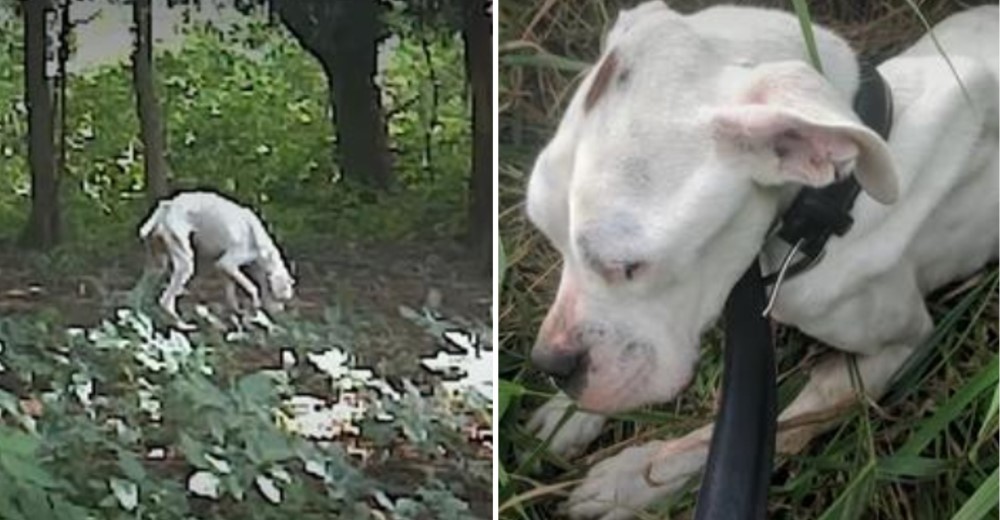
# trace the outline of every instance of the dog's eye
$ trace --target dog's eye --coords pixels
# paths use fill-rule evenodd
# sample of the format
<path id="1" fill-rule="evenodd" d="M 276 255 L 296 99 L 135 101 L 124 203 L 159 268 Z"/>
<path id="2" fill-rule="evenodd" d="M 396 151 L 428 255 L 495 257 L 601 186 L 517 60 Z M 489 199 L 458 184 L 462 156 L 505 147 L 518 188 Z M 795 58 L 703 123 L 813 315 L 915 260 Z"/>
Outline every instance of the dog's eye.
<path id="1" fill-rule="evenodd" d="M 623 262 L 619 261 L 602 265 L 598 264 L 593 266 L 594 270 L 608 283 L 613 284 L 633 281 L 636 277 L 641 276 L 647 266 L 646 262 L 636 261 L 629 261 Z"/>
<path id="2" fill-rule="evenodd" d="M 634 277 L 641 273 L 645 266 L 642 262 L 625 262 L 622 267 L 622 272 L 624 276 L 624 279 L 630 281 L 634 279 Z"/>

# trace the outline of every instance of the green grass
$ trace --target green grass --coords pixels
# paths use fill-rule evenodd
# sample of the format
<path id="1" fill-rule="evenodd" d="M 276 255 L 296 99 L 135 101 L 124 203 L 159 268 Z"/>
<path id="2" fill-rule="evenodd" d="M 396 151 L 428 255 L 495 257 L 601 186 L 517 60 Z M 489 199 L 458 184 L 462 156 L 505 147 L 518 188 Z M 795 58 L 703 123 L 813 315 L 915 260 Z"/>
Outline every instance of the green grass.
<path id="1" fill-rule="evenodd" d="M 500 104 L 501 108 L 500 225 L 504 253 L 499 332 L 500 345 L 499 432 L 501 518 L 549 519 L 571 489 L 593 463 L 626 446 L 675 437 L 711 421 L 721 379 L 721 337 L 715 329 L 705 334 L 699 372 L 689 389 L 675 402 L 619 415 L 610 421 L 585 458 L 561 461 L 522 428 L 527 418 L 554 390 L 526 359 L 559 279 L 559 256 L 523 218 L 523 189 L 536 153 L 552 133 L 580 75 L 579 63 L 592 62 L 599 52 L 599 37 L 612 22 L 619 5 L 634 3 L 596 0 L 567 3 L 512 0 L 500 5 Z M 968 281 L 939 291 L 927 299 L 937 329 L 899 374 L 887 396 L 877 404 L 859 400 L 836 427 L 813 442 L 801 455 L 777 459 L 769 499 L 769 518 L 819 518 L 970 519 L 997 516 L 998 416 L 997 353 L 997 266 L 990 266 Z M 923 33 L 925 20 L 932 24 L 960 7 L 948 1 L 920 2 L 918 18 L 908 2 L 829 2 L 809 2 L 809 19 L 836 27 L 865 53 L 882 57 L 903 48 Z M 788 403 L 805 381 L 804 361 L 812 363 L 819 346 L 808 337 L 783 328 L 778 335 L 779 403 Z M 649 518 L 688 518 L 693 508 L 696 482 L 687 491 L 648 510 Z M 674 8 L 690 10 L 708 2 L 673 1 Z"/>

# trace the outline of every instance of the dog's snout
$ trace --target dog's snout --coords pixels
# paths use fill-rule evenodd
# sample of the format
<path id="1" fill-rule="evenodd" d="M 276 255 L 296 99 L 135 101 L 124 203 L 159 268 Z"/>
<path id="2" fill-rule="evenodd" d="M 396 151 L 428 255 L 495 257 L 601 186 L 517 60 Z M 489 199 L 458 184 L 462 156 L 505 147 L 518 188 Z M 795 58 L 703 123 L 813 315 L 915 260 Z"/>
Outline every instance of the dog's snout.
<path id="1" fill-rule="evenodd" d="M 570 377 L 580 366 L 584 356 L 584 352 L 571 348 L 561 348 L 560 346 L 544 345 L 536 345 L 531 354 L 532 363 L 538 368 L 547 374 L 558 379 L 565 379 Z"/>

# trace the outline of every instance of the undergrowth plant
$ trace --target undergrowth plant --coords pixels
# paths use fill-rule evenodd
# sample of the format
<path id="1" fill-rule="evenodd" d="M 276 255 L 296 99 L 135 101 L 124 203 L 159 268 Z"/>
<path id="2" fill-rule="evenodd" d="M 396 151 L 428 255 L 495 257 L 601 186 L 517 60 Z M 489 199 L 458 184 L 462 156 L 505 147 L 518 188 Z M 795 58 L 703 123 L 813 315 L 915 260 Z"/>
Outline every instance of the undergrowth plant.
<path id="1" fill-rule="evenodd" d="M 488 446 L 468 432 L 484 427 L 485 402 L 464 392 L 429 391 L 409 383 L 393 385 L 352 363 L 350 323 L 285 321 L 271 332 L 254 329 L 228 333 L 208 326 L 190 336 L 156 326 L 151 318 L 139 310 L 124 308 L 93 329 L 70 328 L 38 317 L 0 318 L 0 407 L 0 517 L 11 520 L 121 518 L 183 519 L 188 518 L 408 518 L 475 519 L 468 497 L 490 493 L 491 465 Z"/>

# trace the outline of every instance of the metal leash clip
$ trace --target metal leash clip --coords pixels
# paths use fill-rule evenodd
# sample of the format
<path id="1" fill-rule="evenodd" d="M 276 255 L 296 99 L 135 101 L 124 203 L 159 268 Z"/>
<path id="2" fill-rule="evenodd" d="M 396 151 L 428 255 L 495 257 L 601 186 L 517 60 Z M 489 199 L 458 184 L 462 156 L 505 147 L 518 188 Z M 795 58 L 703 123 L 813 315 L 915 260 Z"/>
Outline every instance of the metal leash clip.
<path id="1" fill-rule="evenodd" d="M 768 318 L 772 311 L 779 291 L 788 271 L 792 264 L 792 260 L 799 251 L 805 239 L 799 239 L 789 251 L 783 259 L 770 293 L 767 304 L 762 312 L 762 317 Z M 813 263 L 819 259 L 818 257 L 809 263 Z"/>

